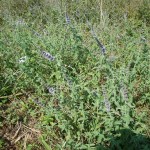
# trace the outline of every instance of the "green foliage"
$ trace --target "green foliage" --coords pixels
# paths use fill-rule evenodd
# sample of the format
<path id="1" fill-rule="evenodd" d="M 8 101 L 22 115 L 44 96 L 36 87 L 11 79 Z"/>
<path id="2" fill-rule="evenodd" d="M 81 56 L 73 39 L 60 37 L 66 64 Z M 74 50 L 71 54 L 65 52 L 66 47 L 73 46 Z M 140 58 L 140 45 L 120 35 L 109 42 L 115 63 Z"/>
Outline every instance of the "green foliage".
<path id="1" fill-rule="evenodd" d="M 7 132 L 4 126 L 14 128 L 18 121 L 29 127 L 33 140 L 27 138 L 28 136 L 22 136 L 21 140 L 15 145 L 22 150 L 24 145 L 28 149 L 83 149 L 127 149 L 130 144 L 131 150 L 138 149 L 149 149 L 149 116 L 150 89 L 149 48 L 150 48 L 149 39 L 148 15 L 144 9 L 148 7 L 141 2 L 132 15 L 131 10 L 135 5 L 135 1 L 94 1 L 58 1 L 60 2 L 34 0 L 20 1 L 8 0 L 10 1 L 2 1 L 1 10 L 5 10 L 2 15 L 2 27 L 0 53 L 0 106 L 1 110 L 0 125 L 2 132 Z M 106 54 L 103 53 L 102 48 L 95 40 L 99 40 L 106 48 Z M 4 146 L 6 141 L 0 138 L 0 148 Z M 69 23 L 64 22 L 66 13 L 70 19 Z M 88 20 L 93 26 L 93 30 L 89 28 Z M 40 130 L 36 136 L 34 129 Z M 16 135 L 16 138 L 23 129 Z M 142 18 L 146 21 L 142 23 Z M 128 15 L 124 16 L 127 11 Z"/>
<path id="2" fill-rule="evenodd" d="M 150 25 L 150 5 L 148 0 L 144 0 L 143 4 L 139 7 L 138 11 L 138 15 L 139 19 L 143 20 L 144 21 L 149 25 Z"/>

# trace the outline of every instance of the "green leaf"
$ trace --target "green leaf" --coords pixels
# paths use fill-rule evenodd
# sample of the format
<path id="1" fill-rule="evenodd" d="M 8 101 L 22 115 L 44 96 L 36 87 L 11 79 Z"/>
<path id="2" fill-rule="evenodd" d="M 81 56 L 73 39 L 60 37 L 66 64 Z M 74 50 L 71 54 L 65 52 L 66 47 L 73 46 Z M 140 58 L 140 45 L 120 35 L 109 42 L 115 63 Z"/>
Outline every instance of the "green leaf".
<path id="1" fill-rule="evenodd" d="M 42 143 L 46 150 L 52 150 L 51 146 L 46 143 L 42 136 L 40 138 L 40 142 Z"/>

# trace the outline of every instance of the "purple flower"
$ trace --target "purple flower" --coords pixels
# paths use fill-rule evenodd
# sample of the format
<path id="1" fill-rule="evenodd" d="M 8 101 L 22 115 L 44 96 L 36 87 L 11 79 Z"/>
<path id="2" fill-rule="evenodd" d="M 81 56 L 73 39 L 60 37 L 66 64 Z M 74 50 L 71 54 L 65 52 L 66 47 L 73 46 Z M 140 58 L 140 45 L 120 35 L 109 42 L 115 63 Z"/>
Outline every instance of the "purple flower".
<path id="1" fill-rule="evenodd" d="M 102 86 L 102 92 L 104 97 L 106 98 L 107 97 L 107 93 L 106 89 Z"/>
<path id="2" fill-rule="evenodd" d="M 33 99 L 34 103 L 35 103 L 39 106 L 44 107 L 44 104 L 42 103 L 37 99 Z"/>
<path id="3" fill-rule="evenodd" d="M 72 82 L 67 75 L 64 75 L 64 77 L 70 87 L 71 87 L 73 83 Z"/>
<path id="4" fill-rule="evenodd" d="M 21 25 L 23 26 L 28 24 L 24 21 L 24 20 L 20 18 L 20 19 L 15 22 L 16 26 L 20 26 L 18 25 L 22 26 Z"/>
<path id="5" fill-rule="evenodd" d="M 19 63 L 23 63 L 27 60 L 27 56 L 23 56 L 25 57 L 21 57 L 19 60 Z"/>
<path id="6" fill-rule="evenodd" d="M 42 52 L 42 56 L 50 61 L 52 61 L 56 58 L 54 57 L 49 53 L 44 51 L 43 51 Z"/>
<path id="7" fill-rule="evenodd" d="M 105 107 L 108 113 L 109 111 L 110 113 L 110 106 L 111 108 L 110 103 L 108 100 L 108 99 L 104 99 Z"/>
<path id="8" fill-rule="evenodd" d="M 104 99 L 105 107 L 108 113 L 109 111 L 110 113 L 110 110 L 111 106 L 109 101 L 108 100 L 107 96 L 107 92 L 105 88 L 103 87 L 102 86 L 102 91 Z"/>
<path id="9" fill-rule="evenodd" d="M 93 28 L 94 27 L 90 27 L 91 26 L 89 22 L 87 21 L 89 28 L 91 29 L 91 33 L 96 41 L 98 45 L 101 50 L 103 55 L 107 54 L 106 53 L 106 49 L 104 45 L 99 41 L 95 32 Z"/>
<path id="10" fill-rule="evenodd" d="M 52 87 L 47 87 L 49 93 L 53 95 L 55 94 L 55 89 Z"/>
<path id="11" fill-rule="evenodd" d="M 122 82 L 121 85 L 121 90 L 123 97 L 123 98 L 126 102 L 128 99 L 128 91 L 126 87 Z"/>
<path id="12" fill-rule="evenodd" d="M 72 87 L 73 84 L 72 81 L 66 73 L 66 71 L 65 67 L 62 66 L 62 70 L 64 78 L 67 82 L 70 87 Z"/>
<path id="13" fill-rule="evenodd" d="M 33 34 L 40 38 L 42 37 L 42 35 L 35 31 L 32 31 L 35 33 Z"/>
<path id="14" fill-rule="evenodd" d="M 67 12 L 65 16 L 66 20 L 66 23 L 69 24 L 70 24 L 71 21 L 68 15 L 67 16 Z"/>
<path id="15" fill-rule="evenodd" d="M 102 45 L 102 44 L 98 39 L 93 29 L 92 28 L 93 32 L 91 33 L 94 33 L 93 36 L 99 46 L 99 47 L 102 51 L 102 54 L 105 55 L 106 53 L 106 49 L 104 45 Z"/>

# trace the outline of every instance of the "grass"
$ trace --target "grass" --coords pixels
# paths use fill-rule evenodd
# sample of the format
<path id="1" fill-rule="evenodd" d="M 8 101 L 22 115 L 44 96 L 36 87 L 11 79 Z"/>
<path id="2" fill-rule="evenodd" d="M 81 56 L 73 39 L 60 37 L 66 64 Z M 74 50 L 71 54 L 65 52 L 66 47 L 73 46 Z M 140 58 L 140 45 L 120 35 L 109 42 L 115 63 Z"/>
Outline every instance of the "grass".
<path id="1" fill-rule="evenodd" d="M 58 2 L 50 1 L 15 1 L 11 0 L 5 1 L 1 0 L 0 10 L 3 12 L 0 21 L 1 29 L 0 54 L 0 115 L 0 149 L 35 150 L 33 149 L 43 150 L 60 149 L 64 150 L 77 149 L 118 150 L 133 149 L 150 150 L 150 123 L 149 119 L 150 115 L 150 65 L 149 57 L 150 39 L 149 34 L 150 30 L 149 25 L 149 9 L 148 1 L 123 1 L 115 0 L 115 2 L 109 1 L 86 1 L 78 2 L 62 1 Z M 66 14 L 68 18 L 66 22 Z"/>

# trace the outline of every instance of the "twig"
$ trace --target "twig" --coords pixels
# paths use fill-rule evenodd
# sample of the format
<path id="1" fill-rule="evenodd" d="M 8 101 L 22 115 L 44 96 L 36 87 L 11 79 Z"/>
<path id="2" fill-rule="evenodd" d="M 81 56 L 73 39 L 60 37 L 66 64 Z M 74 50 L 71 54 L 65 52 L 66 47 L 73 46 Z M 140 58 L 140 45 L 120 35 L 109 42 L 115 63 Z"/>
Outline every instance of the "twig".
<path id="1" fill-rule="evenodd" d="M 26 134 L 24 140 L 24 150 L 28 149 L 26 148 L 28 137 L 29 139 L 29 134 Z"/>
<path id="2" fill-rule="evenodd" d="M 15 134 L 12 138 L 12 139 L 16 139 L 15 138 L 18 134 L 21 128 L 21 124 L 20 122 L 19 127 Z"/>
<path id="3" fill-rule="evenodd" d="M 24 133 L 15 140 L 14 143 L 16 143 L 27 134 L 27 133 L 28 132 Z"/>
<path id="4" fill-rule="evenodd" d="M 1 96 L 0 99 L 11 98 L 9 97 L 20 96 L 24 94 L 25 93 L 16 93 L 18 94 L 13 95 L 15 94 L 5 96 Z"/>
<path id="5" fill-rule="evenodd" d="M 39 133 L 41 132 L 33 128 L 27 127 L 27 126 L 23 124 L 24 127 L 34 132 Z"/>

